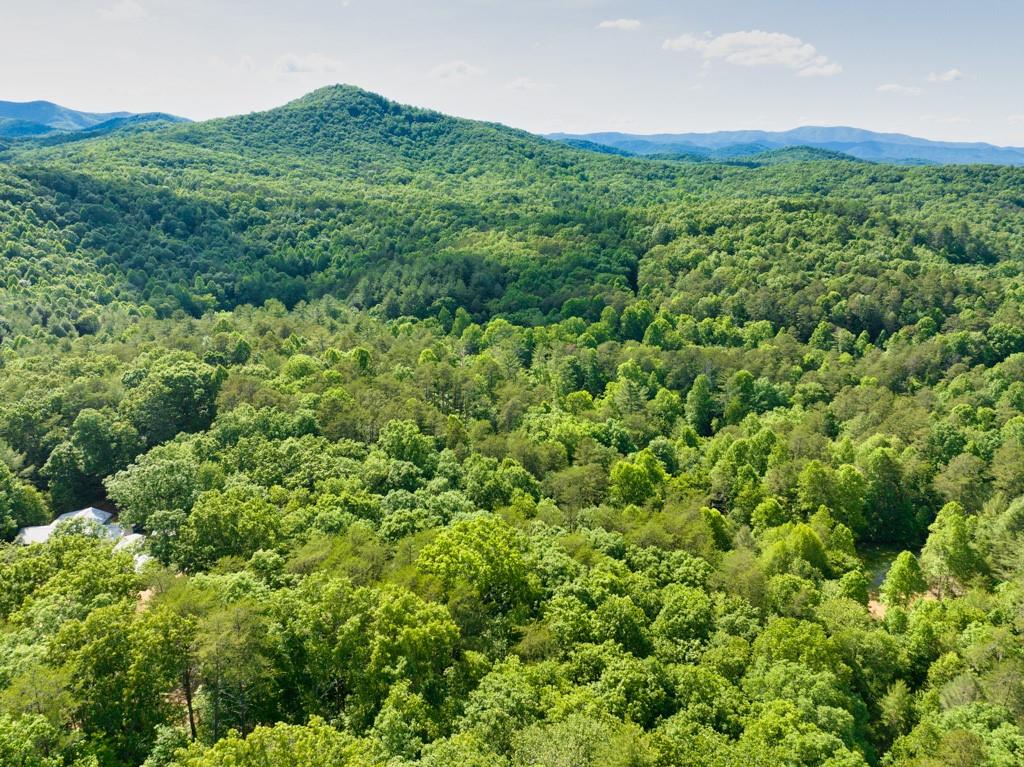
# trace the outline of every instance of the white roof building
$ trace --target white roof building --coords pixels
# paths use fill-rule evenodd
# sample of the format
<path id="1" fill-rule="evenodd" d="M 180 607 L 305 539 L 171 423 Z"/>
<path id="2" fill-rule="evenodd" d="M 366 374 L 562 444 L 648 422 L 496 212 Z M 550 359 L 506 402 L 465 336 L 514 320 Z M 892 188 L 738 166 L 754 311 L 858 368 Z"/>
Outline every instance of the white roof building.
<path id="1" fill-rule="evenodd" d="M 137 571 L 153 558 L 144 551 L 145 536 L 126 530 L 119 525 L 110 521 L 113 515 L 109 512 L 93 507 L 88 507 L 80 510 L 61 514 L 48 525 L 27 527 L 20 530 L 15 542 L 27 545 L 43 543 L 48 541 L 59 525 L 79 521 L 86 523 L 88 531 L 105 538 L 116 541 L 114 551 L 127 551 L 132 554 Z"/>
<path id="2" fill-rule="evenodd" d="M 69 521 L 81 521 L 95 523 L 103 536 L 113 540 L 119 540 L 125 536 L 125 532 L 119 525 L 108 522 L 112 518 L 112 513 L 93 507 L 88 507 L 77 511 L 69 512 L 60 515 L 48 525 L 27 527 L 22 529 L 16 539 L 20 543 L 27 545 L 47 542 L 58 526 Z"/>

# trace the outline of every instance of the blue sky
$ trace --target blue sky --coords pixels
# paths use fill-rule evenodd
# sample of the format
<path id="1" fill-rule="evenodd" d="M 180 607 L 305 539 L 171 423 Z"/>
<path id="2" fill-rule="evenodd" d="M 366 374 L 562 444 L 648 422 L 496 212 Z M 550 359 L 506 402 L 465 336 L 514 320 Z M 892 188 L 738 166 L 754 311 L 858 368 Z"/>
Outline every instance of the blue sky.
<path id="1" fill-rule="evenodd" d="M 546 0 L 32 0 L 0 0 L 4 30 L 0 56 L 0 99 L 46 99 L 87 110 L 168 111 L 199 119 L 270 108 L 327 83 L 347 82 L 411 103 L 473 118 L 494 120 L 537 132 L 613 130 L 647 132 L 758 128 L 785 129 L 804 124 L 848 125 L 938 138 L 1024 145 L 1024 44 L 1024 4 L 1015 0 L 858 0 L 717 0 Z"/>

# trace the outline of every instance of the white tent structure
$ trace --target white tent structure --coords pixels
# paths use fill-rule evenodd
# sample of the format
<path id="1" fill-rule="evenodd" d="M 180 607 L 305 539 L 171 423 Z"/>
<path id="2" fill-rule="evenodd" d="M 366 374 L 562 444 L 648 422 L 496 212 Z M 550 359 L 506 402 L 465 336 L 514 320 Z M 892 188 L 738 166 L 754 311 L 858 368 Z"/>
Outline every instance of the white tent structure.
<path id="1" fill-rule="evenodd" d="M 116 552 L 126 551 L 132 554 L 136 571 L 140 570 L 146 563 L 152 560 L 151 556 L 145 552 L 144 548 L 145 540 L 145 536 L 137 533 L 130 533 L 121 538 L 115 545 L 113 549 Z"/>

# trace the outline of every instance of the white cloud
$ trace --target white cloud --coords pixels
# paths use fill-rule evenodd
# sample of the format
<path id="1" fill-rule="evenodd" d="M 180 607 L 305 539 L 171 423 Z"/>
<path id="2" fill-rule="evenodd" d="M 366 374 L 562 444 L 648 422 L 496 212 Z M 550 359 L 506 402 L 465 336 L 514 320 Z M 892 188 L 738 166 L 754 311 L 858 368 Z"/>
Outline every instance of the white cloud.
<path id="1" fill-rule="evenodd" d="M 597 29 L 606 30 L 635 31 L 642 26 L 640 21 L 636 19 L 619 18 L 619 19 L 601 21 L 596 27 Z"/>
<path id="2" fill-rule="evenodd" d="M 696 52 L 707 61 L 721 60 L 734 65 L 752 67 L 778 67 L 793 70 L 799 76 L 832 76 L 841 72 L 843 67 L 817 51 L 814 46 L 788 34 L 753 30 L 726 33 L 718 36 L 707 36 L 700 38 L 687 34 L 665 41 L 663 47 L 667 50 Z"/>
<path id="3" fill-rule="evenodd" d="M 951 115 L 942 115 L 926 114 L 921 116 L 921 120 L 931 123 L 943 125 L 964 125 L 972 123 L 972 119 L 963 116 Z"/>
<path id="4" fill-rule="evenodd" d="M 507 83 L 507 87 L 511 90 L 522 91 L 535 91 L 548 87 L 544 84 L 536 81 L 528 77 L 517 77 Z"/>
<path id="5" fill-rule="evenodd" d="M 1015 115 L 1011 115 L 1008 117 L 1008 121 L 1015 124 L 1024 124 L 1024 114 L 1017 114 Z"/>
<path id="6" fill-rule="evenodd" d="M 931 73 L 927 78 L 929 82 L 951 82 L 964 79 L 965 75 L 962 71 L 956 68 L 952 68 L 944 72 L 938 73 Z"/>
<path id="7" fill-rule="evenodd" d="M 255 60 L 250 55 L 244 55 L 237 58 L 225 59 L 218 55 L 212 55 L 208 60 L 210 68 L 238 75 L 247 75 L 256 72 L 259 68 Z"/>
<path id="8" fill-rule="evenodd" d="M 145 16 L 145 8 L 136 0 L 119 0 L 112 5 L 98 9 L 98 12 L 101 17 L 109 21 L 120 21 L 140 18 Z"/>
<path id="9" fill-rule="evenodd" d="M 433 68 L 429 74 L 433 79 L 444 80 L 464 80 L 484 74 L 485 70 L 464 60 L 456 60 L 441 64 Z"/>
<path id="10" fill-rule="evenodd" d="M 876 90 L 879 92 L 907 96 L 919 96 L 922 92 L 922 88 L 915 86 L 910 86 L 894 83 L 886 83 L 878 86 Z"/>
<path id="11" fill-rule="evenodd" d="M 312 53 L 304 55 L 287 54 L 279 58 L 275 64 L 275 71 L 280 74 L 287 75 L 313 74 L 319 75 L 337 74 L 345 70 L 345 65 L 340 61 L 319 53 Z"/>

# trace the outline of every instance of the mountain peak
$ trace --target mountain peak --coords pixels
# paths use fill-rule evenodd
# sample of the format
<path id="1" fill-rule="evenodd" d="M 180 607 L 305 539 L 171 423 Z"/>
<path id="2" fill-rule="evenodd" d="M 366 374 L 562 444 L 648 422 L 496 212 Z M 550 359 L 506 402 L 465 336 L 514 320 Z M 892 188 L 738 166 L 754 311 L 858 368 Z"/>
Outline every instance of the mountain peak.
<path id="1" fill-rule="evenodd" d="M 479 140 L 499 141 L 504 149 L 544 146 L 548 143 L 539 137 L 507 127 L 449 116 L 430 110 L 402 104 L 354 86 L 339 84 L 320 88 L 275 109 L 215 120 L 189 126 L 177 135 L 188 141 L 213 148 L 237 151 L 257 147 L 268 154 L 313 157 L 329 161 L 342 160 L 351 167 L 370 169 L 385 155 L 398 159 L 403 167 L 412 168 L 435 158 L 454 163 L 456 155 L 466 154 L 463 148 Z"/>
<path id="2" fill-rule="evenodd" d="M 339 83 L 318 88 L 286 104 L 285 107 L 292 106 L 319 106 L 335 103 L 345 103 L 351 101 L 368 101 L 376 103 L 393 103 L 383 96 L 350 84 Z"/>
<path id="3" fill-rule="evenodd" d="M 367 113 L 380 115 L 401 113 L 420 116 L 443 117 L 440 113 L 398 103 L 376 93 L 349 84 L 337 84 L 319 88 L 275 109 L 271 109 L 268 113 L 293 110 L 316 110 L 326 112 L 344 110 L 354 117 Z"/>

